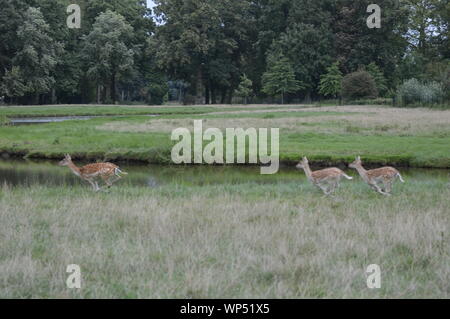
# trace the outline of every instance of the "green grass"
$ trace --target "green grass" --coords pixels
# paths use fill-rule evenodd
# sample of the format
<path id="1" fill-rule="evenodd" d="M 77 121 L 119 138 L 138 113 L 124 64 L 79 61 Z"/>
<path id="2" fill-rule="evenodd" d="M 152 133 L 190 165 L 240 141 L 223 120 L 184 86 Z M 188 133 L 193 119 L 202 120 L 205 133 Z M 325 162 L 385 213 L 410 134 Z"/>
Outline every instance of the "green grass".
<path id="1" fill-rule="evenodd" d="M 268 107 L 265 113 L 260 108 L 234 109 L 214 108 L 214 112 L 203 115 L 197 114 L 206 110 L 202 107 L 180 108 L 167 108 L 178 114 L 164 114 L 156 119 L 134 115 L 125 117 L 95 118 L 91 120 L 21 126 L 0 126 L 0 152 L 15 156 L 44 159 L 60 159 L 64 153 L 71 153 L 75 159 L 120 161 L 125 160 L 141 161 L 151 163 L 170 163 L 171 148 L 174 144 L 170 139 L 170 132 L 176 127 L 191 127 L 194 119 L 204 119 L 204 126 L 224 128 L 229 127 L 255 127 L 280 128 L 280 160 L 292 165 L 302 155 L 308 156 L 314 164 L 331 165 L 347 163 L 357 155 L 361 155 L 365 164 L 382 165 L 387 164 L 396 166 L 446 168 L 450 168 L 450 132 L 448 111 L 430 111 L 418 109 L 404 110 L 405 115 L 399 116 L 398 111 L 389 108 L 359 107 L 301 109 L 297 111 L 288 111 L 282 107 Z M 96 112 L 98 107 L 84 107 L 90 112 Z M 404 118 L 409 114 L 414 114 L 415 118 Z M 214 114 L 218 111 L 229 113 Z M 45 106 L 42 112 L 48 112 Z M 184 114 L 189 111 L 193 114 Z"/>
<path id="2" fill-rule="evenodd" d="M 152 114 L 156 115 L 175 114 L 199 114 L 217 112 L 223 111 L 225 109 L 228 111 L 238 111 L 247 109 L 243 107 L 223 106 L 220 108 L 212 106 L 199 106 L 193 107 L 189 106 L 183 107 L 178 107 L 132 106 L 88 106 L 90 105 L 82 106 L 77 105 L 75 106 L 42 106 L 0 107 L 0 116 L 15 118 L 42 117 L 71 116 L 116 116 L 148 115 Z M 300 106 L 279 106 L 278 109 L 289 108 L 297 108 Z M 261 106 L 257 108 L 263 110 L 272 108 L 269 106 Z"/>
<path id="3" fill-rule="evenodd" d="M 449 243 L 448 178 L 423 175 L 408 178 L 406 184 L 395 184 L 393 197 L 379 196 L 358 179 L 343 183 L 335 197 L 324 197 L 299 174 L 297 180 L 264 184 L 245 182 L 203 186 L 185 186 L 175 183 L 151 189 L 118 183 L 109 193 L 92 193 L 87 186 L 56 187 L 38 186 L 10 188 L 4 185 L 0 192 L 0 239 L 0 296 L 4 298 L 449 298 Z M 77 263 L 81 268 L 82 290 L 66 289 L 66 266 Z M 381 266 L 382 288 L 373 290 L 367 288 L 365 269 L 372 263 Z"/>

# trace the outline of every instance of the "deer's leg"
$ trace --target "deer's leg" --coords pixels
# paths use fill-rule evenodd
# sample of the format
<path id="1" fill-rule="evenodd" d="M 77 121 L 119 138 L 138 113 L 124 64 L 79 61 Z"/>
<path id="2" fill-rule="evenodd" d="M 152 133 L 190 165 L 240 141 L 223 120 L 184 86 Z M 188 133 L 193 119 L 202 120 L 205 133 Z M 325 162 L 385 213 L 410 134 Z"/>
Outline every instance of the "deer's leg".
<path id="1" fill-rule="evenodd" d="M 96 187 L 96 184 L 93 180 L 89 179 L 87 179 L 87 180 L 93 188 L 94 191 L 97 191 L 98 185 Z"/>
<path id="2" fill-rule="evenodd" d="M 334 193 L 340 185 L 339 186 L 339 181 L 338 180 L 334 182 L 333 185 L 332 192 Z"/>
<path id="3" fill-rule="evenodd" d="M 321 183 L 320 187 L 324 193 L 326 195 L 330 195 L 331 191 L 329 187 L 326 186 L 328 185 L 322 185 Z"/>
<path id="4" fill-rule="evenodd" d="M 113 183 L 112 181 L 111 183 L 112 176 L 102 175 L 101 177 L 102 179 L 108 187 L 108 188 L 112 187 Z"/>
<path id="5" fill-rule="evenodd" d="M 99 186 L 97 181 L 94 181 L 95 187 L 95 189 L 97 192 L 101 190 Z"/>
<path id="6" fill-rule="evenodd" d="M 393 180 L 389 180 L 385 182 L 385 192 L 387 193 L 391 193 L 392 189 Z"/>
<path id="7" fill-rule="evenodd" d="M 377 184 L 373 184 L 375 188 L 375 190 L 379 193 L 383 195 L 389 196 L 391 195 L 387 193 L 382 190 Z"/>

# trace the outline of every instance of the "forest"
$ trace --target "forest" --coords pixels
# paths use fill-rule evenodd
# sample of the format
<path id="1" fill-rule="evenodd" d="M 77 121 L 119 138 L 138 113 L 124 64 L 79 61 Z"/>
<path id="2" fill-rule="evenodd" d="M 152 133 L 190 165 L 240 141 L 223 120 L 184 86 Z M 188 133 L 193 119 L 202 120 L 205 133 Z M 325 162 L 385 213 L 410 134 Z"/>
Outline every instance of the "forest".
<path id="1" fill-rule="evenodd" d="M 366 9 L 374 0 L 157 0 L 153 9 L 148 8 L 146 1 L 131 0 L 0 0 L 0 104 L 124 104 L 143 103 L 155 105 L 174 100 L 184 104 L 279 103 L 305 103 L 326 99 L 373 100 L 382 105 L 387 98 L 401 105 L 448 105 L 450 88 L 450 47 L 449 36 L 450 2 L 446 0 L 380 0 L 376 3 L 381 9 L 380 28 L 369 28 L 367 22 L 371 13 Z M 81 7 L 81 28 L 68 28 L 66 21 L 69 15 L 66 8 L 74 2 Z"/>

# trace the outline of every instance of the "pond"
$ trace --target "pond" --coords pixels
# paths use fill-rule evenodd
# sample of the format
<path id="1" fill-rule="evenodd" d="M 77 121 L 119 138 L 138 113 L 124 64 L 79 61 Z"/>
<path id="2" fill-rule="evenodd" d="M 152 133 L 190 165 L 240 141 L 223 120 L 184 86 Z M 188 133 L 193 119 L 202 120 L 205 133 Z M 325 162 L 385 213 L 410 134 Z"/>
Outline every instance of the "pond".
<path id="1" fill-rule="evenodd" d="M 194 185 L 201 186 L 225 184 L 230 185 L 251 182 L 262 184 L 272 184 L 304 181 L 305 177 L 304 173 L 292 167 L 281 167 L 279 173 L 274 175 L 260 175 L 260 168 L 255 166 L 206 166 L 144 165 L 132 165 L 120 164 L 121 169 L 130 174 L 116 184 L 121 185 L 138 186 L 154 188 L 170 184 L 183 185 L 187 186 Z M 21 186 L 44 185 L 49 186 L 84 185 L 88 188 L 88 184 L 77 177 L 66 167 L 58 167 L 57 162 L 49 161 L 35 162 L 19 160 L 0 160 L 0 184 L 7 184 L 13 186 Z M 399 169 L 405 178 L 427 179 L 431 178 L 448 179 L 450 170 L 424 169 Z M 349 175 L 356 176 L 356 171 L 348 170 Z"/>

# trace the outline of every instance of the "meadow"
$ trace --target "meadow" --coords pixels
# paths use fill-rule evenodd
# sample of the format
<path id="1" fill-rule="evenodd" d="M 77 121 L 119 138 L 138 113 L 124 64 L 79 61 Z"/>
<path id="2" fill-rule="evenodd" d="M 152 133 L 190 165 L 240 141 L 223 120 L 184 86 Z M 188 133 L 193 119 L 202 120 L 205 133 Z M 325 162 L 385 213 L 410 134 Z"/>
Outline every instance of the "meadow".
<path id="1" fill-rule="evenodd" d="M 450 168 L 450 110 L 442 110 L 394 108 L 377 106 L 329 106 L 325 107 L 297 106 L 257 106 L 237 106 L 191 107 L 188 115 L 185 107 L 129 107 L 132 111 L 137 109 L 141 115 L 99 117 L 88 120 L 27 126 L 0 126 L 0 152 L 10 156 L 44 159 L 57 159 L 70 152 L 76 159 L 123 161 L 139 161 L 147 163 L 171 163 L 170 152 L 174 142 L 170 141 L 170 134 L 173 129 L 180 127 L 193 127 L 193 119 L 204 119 L 204 129 L 208 127 L 227 128 L 249 127 L 280 128 L 280 158 L 283 163 L 294 164 L 301 155 L 308 155 L 313 163 L 321 165 L 335 165 L 351 161 L 357 155 L 361 155 L 366 164 L 373 165 L 388 164 L 405 167 Z M 37 107 L 0 108 L 0 116 L 10 116 L 14 113 L 22 112 L 21 116 L 50 116 L 56 114 L 58 107 L 43 107 L 38 113 L 34 112 Z M 127 107 L 107 106 L 104 114 L 101 107 L 90 107 L 75 107 L 73 111 L 67 111 L 70 107 L 62 108 L 66 115 L 81 115 L 91 112 L 99 116 L 114 113 L 118 115 Z M 157 117 L 148 117 L 141 114 L 156 114 L 161 111 Z M 89 111 L 79 112 L 79 108 Z"/>
<path id="2" fill-rule="evenodd" d="M 155 188 L 138 187 L 119 184 L 108 193 L 92 193 L 85 184 L 65 187 L 38 185 L 23 187 L 2 186 L 0 197 L 1 216 L 0 231 L 2 243 L 0 249 L 0 296 L 8 298 L 395 298 L 446 298 L 450 297 L 449 236 L 450 218 L 448 204 L 450 193 L 447 176 L 431 177 L 427 174 L 407 178 L 407 184 L 396 185 L 394 196 L 387 198 L 377 195 L 359 180 L 345 183 L 334 197 L 325 197 L 304 180 L 300 172 L 297 181 L 261 184 L 253 182 L 202 186 L 198 185 L 185 186 L 175 183 Z M 65 271 L 68 264 L 80 264 L 82 275 L 82 288 L 78 290 L 67 289 L 65 282 L 68 275 Z M 382 289 L 367 289 L 365 269 L 371 264 L 379 264 L 382 271 Z"/>
<path id="3" fill-rule="evenodd" d="M 235 109 L 217 108 L 212 112 L 197 114 L 161 114 L 157 119 L 135 115 L 34 125 L 0 127 L 0 153 L 42 159 L 59 159 L 63 153 L 73 153 L 78 160 L 124 160 L 121 164 L 130 174 L 107 192 L 96 193 L 53 161 L 42 163 L 0 161 L 0 297 L 7 298 L 450 298 L 450 212 L 448 202 L 450 194 L 449 174 L 450 160 L 450 110 L 400 109 L 373 106 L 281 107 L 240 106 Z M 146 166 L 138 171 L 132 161 L 167 164 L 171 146 L 169 136 L 173 127 L 192 127 L 192 120 L 202 118 L 206 127 L 279 127 L 281 159 L 288 166 L 274 176 L 260 176 L 258 168 Z M 309 155 L 316 168 L 334 163 L 343 167 L 359 153 L 369 165 L 396 164 L 407 182 L 395 184 L 392 197 L 384 197 L 374 192 L 351 170 L 354 181 L 345 181 L 334 196 L 325 196 L 305 180 L 304 172 L 292 170 L 292 164 L 302 155 Z M 66 288 L 66 267 L 70 264 L 81 265 L 82 289 Z M 381 289 L 368 289 L 366 269 L 371 263 L 381 266 Z M 443 167 L 439 170 L 408 171 L 405 167 Z"/>

